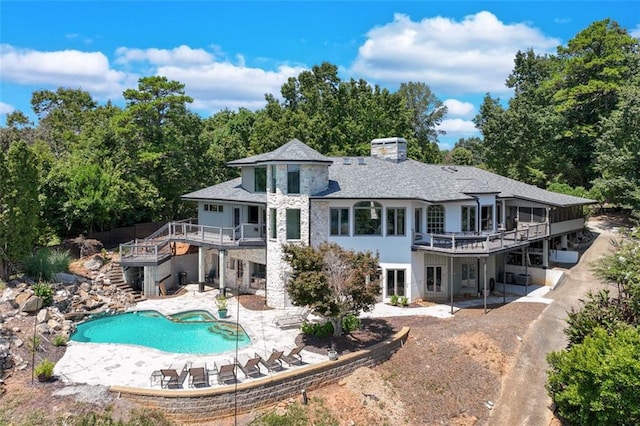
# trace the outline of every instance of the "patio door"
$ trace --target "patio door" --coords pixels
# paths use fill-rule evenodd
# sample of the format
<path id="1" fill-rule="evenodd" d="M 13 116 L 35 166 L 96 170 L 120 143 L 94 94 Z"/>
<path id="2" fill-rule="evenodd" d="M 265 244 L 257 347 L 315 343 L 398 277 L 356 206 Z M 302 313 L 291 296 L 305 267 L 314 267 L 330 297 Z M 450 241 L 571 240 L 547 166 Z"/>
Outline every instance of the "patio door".
<path id="1" fill-rule="evenodd" d="M 233 227 L 235 228 L 239 226 L 241 222 L 241 215 L 240 208 L 238 207 L 234 207 L 233 212 Z"/>
<path id="2" fill-rule="evenodd" d="M 461 265 L 461 292 L 466 293 L 472 292 L 473 293 L 477 292 L 477 265 L 474 259 L 473 261 L 464 261 Z"/>
<path id="3" fill-rule="evenodd" d="M 443 283 L 443 266 L 426 266 L 425 283 L 425 294 L 440 294 L 444 292 Z"/>

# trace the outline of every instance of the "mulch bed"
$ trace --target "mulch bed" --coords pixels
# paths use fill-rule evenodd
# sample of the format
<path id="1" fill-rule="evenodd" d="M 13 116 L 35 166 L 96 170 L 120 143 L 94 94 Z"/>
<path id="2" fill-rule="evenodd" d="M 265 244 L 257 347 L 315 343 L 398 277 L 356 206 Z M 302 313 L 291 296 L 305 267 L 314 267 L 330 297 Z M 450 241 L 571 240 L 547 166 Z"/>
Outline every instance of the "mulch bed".
<path id="1" fill-rule="evenodd" d="M 333 345 L 338 353 L 341 354 L 358 351 L 385 340 L 394 335 L 401 328 L 398 326 L 394 326 L 386 319 L 363 319 L 361 328 L 350 333 L 337 337 L 330 336 L 324 337 L 305 335 L 301 333 L 297 336 L 295 341 L 296 345 L 304 345 L 306 350 L 320 354 L 326 354 L 328 349 Z M 246 294 L 240 296 L 240 302 L 244 308 L 252 310 L 265 310 L 272 309 L 266 306 L 264 297 L 256 295 Z"/>

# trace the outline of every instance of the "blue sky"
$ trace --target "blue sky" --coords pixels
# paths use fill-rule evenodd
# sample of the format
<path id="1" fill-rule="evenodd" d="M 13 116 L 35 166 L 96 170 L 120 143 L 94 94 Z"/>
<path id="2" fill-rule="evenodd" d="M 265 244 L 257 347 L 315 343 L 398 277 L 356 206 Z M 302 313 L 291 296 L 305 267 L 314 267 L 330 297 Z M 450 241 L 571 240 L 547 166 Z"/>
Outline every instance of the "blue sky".
<path id="1" fill-rule="evenodd" d="M 494 2 L 472 1 L 316 1 L 180 1 L 49 1 L 45 2 L 1 0 L 0 5 L 0 123 L 4 126 L 7 113 L 18 109 L 33 117 L 30 102 L 32 91 L 62 87 L 80 88 L 87 91 L 100 103 L 110 100 L 122 106 L 122 91 L 136 87 L 139 77 L 162 75 L 185 84 L 185 91 L 195 100 L 190 108 L 206 117 L 221 109 L 245 107 L 254 110 L 264 107 L 264 93 L 277 95 L 287 78 L 324 61 L 338 65 L 341 79 L 359 78 L 395 91 L 401 82 L 417 81 L 426 83 L 450 110 L 441 127 L 448 134 L 440 139 L 442 148 L 448 149 L 461 137 L 478 135 L 470 120 L 476 114 L 485 92 L 508 100 L 510 94 L 504 85 L 517 51 L 532 48 L 538 53 L 553 53 L 592 22 L 607 18 L 614 19 L 636 37 L 640 37 L 640 3 L 633 1 L 502 1 Z"/>

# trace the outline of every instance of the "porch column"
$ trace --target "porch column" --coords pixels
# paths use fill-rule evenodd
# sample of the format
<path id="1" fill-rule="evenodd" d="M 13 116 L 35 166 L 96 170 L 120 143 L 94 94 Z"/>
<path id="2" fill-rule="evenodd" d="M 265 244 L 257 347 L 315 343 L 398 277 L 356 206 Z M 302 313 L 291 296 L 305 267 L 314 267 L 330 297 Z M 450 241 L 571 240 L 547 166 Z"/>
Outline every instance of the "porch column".
<path id="1" fill-rule="evenodd" d="M 529 282 L 528 271 L 528 246 L 524 249 L 525 257 L 524 255 L 525 263 L 525 296 L 528 296 L 528 286 Z"/>
<path id="2" fill-rule="evenodd" d="M 219 289 L 222 291 L 225 287 L 226 265 L 226 250 L 220 250 L 218 253 L 218 259 L 219 281 Z"/>
<path id="3" fill-rule="evenodd" d="M 503 305 L 506 304 L 506 264 L 507 254 L 509 253 L 503 253 L 502 257 L 503 267 L 502 266 L 503 274 L 502 278 L 503 288 Z"/>
<path id="4" fill-rule="evenodd" d="M 561 234 L 561 249 L 566 250 L 568 247 L 568 239 L 567 234 L 563 234 L 562 236 Z"/>
<path id="5" fill-rule="evenodd" d="M 549 241 L 550 240 L 547 239 L 543 240 L 543 266 L 542 264 L 543 269 L 548 269 L 549 265 Z"/>
<path id="6" fill-rule="evenodd" d="M 484 269 L 483 267 L 484 277 L 484 289 L 483 293 L 484 303 L 484 312 L 486 315 L 487 311 L 487 257 L 483 258 L 483 263 Z"/>
<path id="7" fill-rule="evenodd" d="M 450 272 L 449 276 L 450 286 L 451 311 L 452 316 L 454 313 L 454 309 L 453 282 L 453 272 L 454 270 L 453 257 L 450 257 Z"/>
<path id="8" fill-rule="evenodd" d="M 205 251 L 203 247 L 199 247 L 198 250 L 198 282 L 200 283 L 205 282 Z"/>

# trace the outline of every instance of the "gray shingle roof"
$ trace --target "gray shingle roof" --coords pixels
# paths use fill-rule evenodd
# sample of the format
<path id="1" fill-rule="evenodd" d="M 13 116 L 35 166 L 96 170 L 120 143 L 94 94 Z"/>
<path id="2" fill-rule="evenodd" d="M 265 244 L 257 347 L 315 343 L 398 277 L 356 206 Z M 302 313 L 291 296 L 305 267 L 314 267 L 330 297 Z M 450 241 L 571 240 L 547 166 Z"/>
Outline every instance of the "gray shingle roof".
<path id="1" fill-rule="evenodd" d="M 229 201 L 266 204 L 266 193 L 253 193 L 246 190 L 241 187 L 241 178 L 239 177 L 232 180 L 186 194 L 181 197 L 184 200 L 190 201 L 197 200 L 216 200 Z"/>
<path id="2" fill-rule="evenodd" d="M 280 147 L 273 151 L 257 155 L 242 159 L 235 160 L 226 164 L 229 166 L 242 166 L 276 162 L 292 162 L 290 161 L 309 163 L 309 162 L 330 164 L 332 160 L 306 145 L 297 139 L 293 139 Z"/>
<path id="3" fill-rule="evenodd" d="M 341 199 L 410 199 L 438 203 L 452 201 L 473 200 L 472 195 L 485 194 L 496 194 L 502 198 L 515 198 L 537 202 L 553 206 L 566 206 L 590 204 L 596 201 L 552 192 L 471 166 L 450 166 L 426 164 L 409 159 L 398 163 L 372 157 L 339 158 L 323 156 L 295 138 L 281 147 L 271 152 L 231 162 L 230 166 L 244 166 L 272 162 L 310 162 L 327 164 L 329 168 L 329 186 L 327 190 L 314 194 L 312 198 Z M 266 204 L 266 193 L 250 193 L 241 187 L 241 177 L 181 196 L 186 200 L 219 200 Z"/>
<path id="4" fill-rule="evenodd" d="M 396 163 L 366 156 L 360 163 L 357 158 L 351 158 L 348 163 L 341 158 L 335 158 L 329 169 L 330 184 L 327 190 L 314 195 L 314 198 L 323 198 L 418 199 L 430 202 L 441 202 L 474 199 L 469 194 L 479 194 L 496 193 L 503 198 L 520 198 L 551 205 L 562 206 L 576 205 L 592 203 L 592 200 L 552 192 L 470 166 L 449 166 L 426 164 L 411 160 Z"/>

